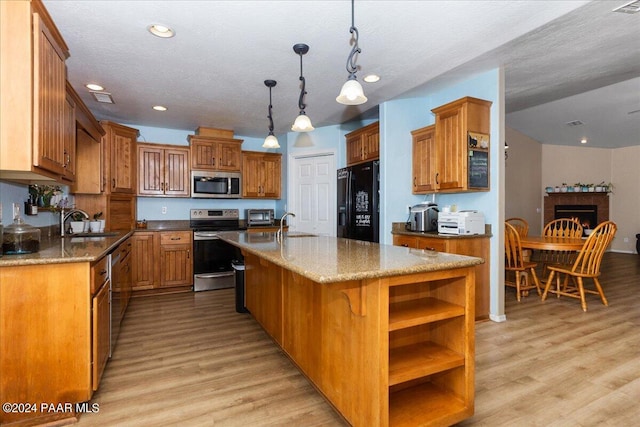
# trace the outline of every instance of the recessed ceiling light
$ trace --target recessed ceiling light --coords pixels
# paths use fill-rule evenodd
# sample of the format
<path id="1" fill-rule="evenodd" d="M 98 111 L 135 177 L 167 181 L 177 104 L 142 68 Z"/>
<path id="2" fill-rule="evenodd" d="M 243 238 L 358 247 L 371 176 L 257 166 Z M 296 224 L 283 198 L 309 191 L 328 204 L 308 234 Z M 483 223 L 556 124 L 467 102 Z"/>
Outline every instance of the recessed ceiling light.
<path id="1" fill-rule="evenodd" d="M 586 138 L 582 138 L 580 142 L 583 144 L 586 144 L 587 143 L 587 139 Z"/>
<path id="2" fill-rule="evenodd" d="M 153 106 L 152 108 L 157 111 L 167 111 L 167 108 L 161 105 L 155 105 L 157 106 Z"/>
<path id="3" fill-rule="evenodd" d="M 174 37 L 175 33 L 171 28 L 161 24 L 153 24 L 148 27 L 147 28 L 150 33 L 158 37 L 165 38 L 169 38 Z"/>
<path id="4" fill-rule="evenodd" d="M 95 91 L 103 91 L 104 89 L 105 88 L 97 84 L 90 83 L 85 85 L 88 89 Z"/>
<path id="5" fill-rule="evenodd" d="M 367 74 L 363 79 L 365 82 L 370 83 L 374 83 L 379 81 L 381 77 L 375 74 Z"/>

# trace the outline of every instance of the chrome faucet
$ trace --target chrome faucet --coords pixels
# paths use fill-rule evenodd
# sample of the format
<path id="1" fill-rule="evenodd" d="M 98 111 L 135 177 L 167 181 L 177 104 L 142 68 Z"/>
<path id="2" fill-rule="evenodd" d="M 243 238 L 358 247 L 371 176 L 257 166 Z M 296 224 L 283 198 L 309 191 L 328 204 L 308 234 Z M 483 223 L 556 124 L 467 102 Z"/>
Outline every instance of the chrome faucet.
<path id="1" fill-rule="evenodd" d="M 65 211 L 64 207 L 62 207 L 60 213 L 60 221 L 61 237 L 65 237 L 65 224 L 66 220 L 73 214 L 76 213 L 80 213 L 87 219 L 89 219 L 89 215 L 84 211 L 80 209 L 71 208 L 69 211 L 65 213 Z"/>
<path id="2" fill-rule="evenodd" d="M 295 214 L 291 212 L 287 212 L 281 217 L 280 221 L 280 225 L 279 229 L 276 234 L 276 239 L 279 243 L 281 241 L 283 233 L 283 229 L 284 219 L 288 216 L 296 217 L 295 216 Z"/>

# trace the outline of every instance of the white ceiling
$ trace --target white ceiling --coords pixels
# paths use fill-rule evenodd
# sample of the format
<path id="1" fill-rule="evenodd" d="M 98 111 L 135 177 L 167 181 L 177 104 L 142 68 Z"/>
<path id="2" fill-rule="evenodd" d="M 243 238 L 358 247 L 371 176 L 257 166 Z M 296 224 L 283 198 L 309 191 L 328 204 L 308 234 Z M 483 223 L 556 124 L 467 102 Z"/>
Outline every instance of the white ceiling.
<path id="1" fill-rule="evenodd" d="M 67 60 L 69 80 L 97 118 L 138 125 L 193 130 L 200 126 L 234 129 L 237 135 L 261 137 L 267 134 L 268 89 L 262 82 L 266 79 L 278 80 L 273 92 L 273 116 L 277 135 L 288 131 L 298 111 L 300 60 L 291 47 L 298 42 L 311 46 L 302 63 L 307 83 L 306 112 L 316 126 L 338 124 L 362 115 L 377 114 L 377 105 L 394 97 L 415 95 L 483 70 L 500 66 L 505 67 L 507 124 L 542 143 L 575 144 L 579 129 L 588 132 L 589 146 L 617 147 L 640 144 L 640 113 L 626 114 L 640 108 L 640 13 L 632 15 L 610 12 L 629 0 L 585 1 L 572 0 L 472 1 L 387 1 L 359 0 L 355 2 L 355 24 L 360 33 L 359 80 L 368 73 L 377 73 L 383 78 L 376 84 L 363 83 L 369 101 L 361 106 L 345 107 L 334 100 L 347 76 L 345 66 L 350 47 L 351 2 L 347 0 L 321 1 L 304 0 L 296 1 L 153 1 L 43 0 L 69 47 L 72 56 Z M 115 99 L 114 105 L 97 103 L 83 86 L 90 82 L 100 83 Z M 176 36 L 165 40 L 151 36 L 145 28 L 152 23 L 166 24 L 176 30 Z M 563 123 L 581 119 L 583 128 L 570 128 Z M 159 104 L 169 107 L 166 113 L 155 112 L 150 107 Z"/>

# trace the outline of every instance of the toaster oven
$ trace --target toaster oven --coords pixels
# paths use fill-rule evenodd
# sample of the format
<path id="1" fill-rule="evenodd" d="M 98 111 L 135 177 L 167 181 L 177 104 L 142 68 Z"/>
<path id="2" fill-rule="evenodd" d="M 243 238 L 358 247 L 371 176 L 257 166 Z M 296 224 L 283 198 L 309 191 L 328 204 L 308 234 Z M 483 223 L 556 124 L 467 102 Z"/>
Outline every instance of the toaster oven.
<path id="1" fill-rule="evenodd" d="M 245 220 L 248 227 L 257 226 L 263 226 L 274 225 L 274 209 L 245 209 Z"/>

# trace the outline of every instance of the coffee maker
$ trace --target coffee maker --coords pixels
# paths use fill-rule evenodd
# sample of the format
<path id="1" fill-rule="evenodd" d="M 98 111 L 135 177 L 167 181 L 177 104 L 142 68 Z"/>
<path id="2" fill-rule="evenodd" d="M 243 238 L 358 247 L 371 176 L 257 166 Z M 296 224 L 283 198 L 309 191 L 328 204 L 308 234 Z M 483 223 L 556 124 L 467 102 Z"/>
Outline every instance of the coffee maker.
<path id="1" fill-rule="evenodd" d="M 407 229 L 411 231 L 420 232 L 436 231 L 438 224 L 438 205 L 435 203 L 429 202 L 415 205 L 410 208 L 410 212 L 409 219 L 407 223 Z"/>

